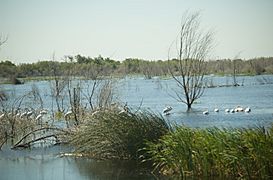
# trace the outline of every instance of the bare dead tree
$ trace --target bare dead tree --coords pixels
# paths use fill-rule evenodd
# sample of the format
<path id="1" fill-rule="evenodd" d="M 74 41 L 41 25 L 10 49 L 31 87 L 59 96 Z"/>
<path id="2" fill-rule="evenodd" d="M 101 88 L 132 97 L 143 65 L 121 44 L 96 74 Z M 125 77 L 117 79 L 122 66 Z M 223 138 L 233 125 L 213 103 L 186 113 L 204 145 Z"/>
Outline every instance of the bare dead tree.
<path id="1" fill-rule="evenodd" d="M 180 102 L 185 103 L 187 106 L 188 110 L 190 110 L 194 101 L 201 97 L 204 91 L 204 76 L 206 68 L 205 59 L 212 48 L 213 34 L 210 30 L 206 32 L 200 29 L 200 13 L 195 13 L 190 15 L 186 14 L 185 15 L 182 22 L 180 31 L 179 36 L 175 43 L 176 47 L 176 55 L 177 53 L 176 63 L 177 75 L 174 71 L 170 66 L 170 51 L 172 47 L 170 47 L 169 52 L 168 60 L 169 64 L 169 70 L 172 77 L 175 81 L 177 85 L 178 89 L 174 90 L 175 94 L 175 98 Z"/>
<path id="2" fill-rule="evenodd" d="M 100 66 L 94 65 L 93 64 L 92 68 L 89 68 L 85 75 L 86 79 L 86 90 L 82 93 L 84 97 L 85 97 L 88 102 L 89 106 L 90 106 L 91 110 L 94 110 L 96 105 L 95 104 L 95 96 L 102 81 L 102 79 L 100 77 L 102 70 Z M 90 80 L 91 78 L 91 82 Z"/>
<path id="3" fill-rule="evenodd" d="M 70 105 L 73 116 L 75 123 L 75 125 L 79 125 L 79 119 L 81 103 L 81 87 L 80 82 L 77 82 L 76 86 L 73 86 L 72 83 L 73 83 L 72 80 L 69 80 L 68 83 L 68 92 Z"/>
<path id="4" fill-rule="evenodd" d="M 64 110 L 64 91 L 67 85 L 68 81 L 69 80 L 65 77 L 62 77 L 61 75 L 60 68 L 58 63 L 55 63 L 55 56 L 54 53 L 52 58 L 53 60 L 52 64 L 50 64 L 50 68 L 52 69 L 53 77 L 53 81 L 51 81 L 50 85 L 51 90 L 51 94 L 55 101 L 57 107 L 57 111 L 59 112 L 63 112 Z M 53 105 L 53 102 L 52 103 Z"/>
<path id="5" fill-rule="evenodd" d="M 237 81 L 237 75 L 239 67 L 238 68 L 239 64 L 239 59 L 238 58 L 241 52 L 239 52 L 235 57 L 232 62 L 233 64 L 233 75 L 232 73 L 233 77 L 233 86 L 238 87 L 236 86 L 240 86 Z"/>
<path id="6" fill-rule="evenodd" d="M 111 78 L 107 79 L 106 79 L 101 83 L 97 93 L 97 106 L 100 108 L 106 108 L 110 107 L 112 103 L 114 103 L 116 99 L 115 86 L 115 81 Z"/>

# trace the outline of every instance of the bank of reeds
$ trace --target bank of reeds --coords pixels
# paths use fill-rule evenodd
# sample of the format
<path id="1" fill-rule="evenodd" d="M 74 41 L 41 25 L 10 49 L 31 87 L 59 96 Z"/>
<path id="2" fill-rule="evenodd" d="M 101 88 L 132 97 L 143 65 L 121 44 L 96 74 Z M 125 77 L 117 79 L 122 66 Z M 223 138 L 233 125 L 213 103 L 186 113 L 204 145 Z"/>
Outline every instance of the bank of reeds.
<path id="1" fill-rule="evenodd" d="M 221 129 L 217 128 L 201 129 L 185 127 L 186 126 L 177 127 L 176 130 L 163 137 L 157 142 L 149 142 L 145 149 L 150 158 L 146 159 L 154 162 L 155 170 L 156 170 L 164 174 L 173 175 L 182 178 L 188 177 L 217 178 L 246 179 L 268 179 L 273 178 L 273 125 L 268 129 L 266 130 L 262 127 L 258 127 L 250 129 L 243 128 L 241 129 Z"/>
<path id="2" fill-rule="evenodd" d="M 34 119 L 28 118 L 23 118 L 17 117 L 11 113 L 7 114 L 6 112 L 6 114 L 2 114 L 2 116 L 0 119 L 0 151 L 4 144 L 10 141 L 11 141 L 11 144 L 19 139 L 27 133 L 33 130 L 33 129 L 36 125 L 36 123 Z"/>
<path id="3" fill-rule="evenodd" d="M 117 110 L 100 110 L 87 117 L 84 123 L 78 127 L 70 138 L 72 146 L 75 147 L 75 152 L 98 159 L 138 159 L 141 154 L 139 150 L 144 148 L 146 141 L 155 142 L 164 135 L 168 133 L 170 129 L 169 124 L 160 115 L 156 115 L 150 112 L 143 112 L 131 113 L 125 111 L 121 112 Z"/>

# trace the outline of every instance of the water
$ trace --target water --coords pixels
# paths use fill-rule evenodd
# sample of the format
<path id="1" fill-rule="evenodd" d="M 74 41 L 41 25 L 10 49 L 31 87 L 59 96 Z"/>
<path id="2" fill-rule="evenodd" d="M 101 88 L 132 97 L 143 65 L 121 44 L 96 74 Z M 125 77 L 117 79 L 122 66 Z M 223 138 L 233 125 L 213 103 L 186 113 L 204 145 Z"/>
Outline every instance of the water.
<path id="1" fill-rule="evenodd" d="M 172 79 L 164 80 L 156 79 L 148 80 L 138 79 L 140 78 L 125 80 L 125 87 L 122 92 L 123 96 L 123 100 L 137 107 L 142 103 L 142 107 L 150 109 L 154 112 L 161 113 L 165 106 L 169 106 L 173 107 L 173 109 L 170 116 L 165 117 L 170 121 L 179 124 L 184 124 L 191 127 L 210 127 L 214 126 L 221 127 L 242 127 L 269 126 L 273 121 L 273 84 L 270 83 L 266 84 L 262 84 L 258 79 L 262 77 L 248 76 L 238 78 L 238 82 L 244 82 L 244 86 L 235 87 L 231 86 L 229 87 L 207 88 L 201 98 L 197 100 L 195 104 L 194 103 L 192 112 L 188 112 L 185 104 L 177 101 L 171 96 L 175 96 L 174 92 L 177 87 L 175 83 Z M 225 113 L 225 109 L 231 109 L 237 106 L 246 107 L 251 107 L 251 113 Z M 232 77 L 214 77 L 213 80 L 216 85 L 222 85 L 231 82 Z M 273 82 L 273 76 L 261 76 L 264 78 L 268 79 L 268 82 Z M 203 115 L 202 111 L 209 110 L 209 115 Z M 219 113 L 214 112 L 215 107 L 219 109 Z"/>
<path id="2" fill-rule="evenodd" d="M 91 159 L 79 157 L 64 157 L 60 156 L 60 152 L 69 152 L 69 148 L 57 146 L 42 149 L 36 148 L 38 149 L 15 151 L 5 149 L 0 152 L 0 180 L 19 180 L 56 180 L 54 179 L 63 180 L 72 180 L 79 179 L 77 180 L 102 179 L 153 179 L 153 176 L 134 162 L 128 161 L 98 161 Z"/>
<path id="3" fill-rule="evenodd" d="M 268 126 L 273 122 L 273 75 L 267 76 L 243 76 L 238 78 L 238 83 L 245 86 L 233 87 L 224 87 L 210 88 L 206 89 L 204 94 L 193 106 L 193 110 L 188 113 L 185 105 L 176 101 L 173 97 L 176 86 L 175 82 L 171 79 L 165 79 L 155 78 L 148 80 L 137 77 L 121 79 L 118 83 L 118 95 L 120 101 L 125 102 L 133 109 L 144 108 L 160 114 L 166 106 L 172 106 L 173 108 L 170 115 L 165 118 L 173 123 L 182 124 L 192 127 L 210 127 L 214 126 L 221 127 L 243 127 Z M 18 151 L 12 151 L 7 149 L 0 152 L 0 180 L 3 179 L 155 179 L 152 175 L 142 170 L 135 164 L 131 162 L 102 162 L 84 158 L 64 157 L 59 156 L 60 152 L 70 151 L 68 149 L 59 147 L 50 147 L 52 148 Z M 51 98 L 50 93 L 49 82 L 45 81 L 36 82 L 32 81 L 25 84 L 16 86 L 12 85 L 1 85 L 3 89 L 7 90 L 13 99 L 24 94 L 30 90 L 32 85 L 36 85 L 40 91 L 41 95 L 44 100 L 43 107 L 50 109 L 54 103 Z M 219 86 L 232 83 L 232 77 L 213 77 L 208 76 L 207 78 L 212 81 L 214 85 Z M 225 113 L 224 110 L 234 108 L 239 105 L 245 107 L 251 107 L 251 113 Z M 35 102 L 27 102 L 24 106 L 35 106 Z M 203 115 L 203 110 L 208 110 L 210 115 Z M 220 109 L 219 113 L 213 112 L 214 108 Z M 66 106 L 69 100 L 63 100 Z M 36 102 L 36 107 L 40 104 Z M 7 102 L 7 106 L 12 104 Z"/>

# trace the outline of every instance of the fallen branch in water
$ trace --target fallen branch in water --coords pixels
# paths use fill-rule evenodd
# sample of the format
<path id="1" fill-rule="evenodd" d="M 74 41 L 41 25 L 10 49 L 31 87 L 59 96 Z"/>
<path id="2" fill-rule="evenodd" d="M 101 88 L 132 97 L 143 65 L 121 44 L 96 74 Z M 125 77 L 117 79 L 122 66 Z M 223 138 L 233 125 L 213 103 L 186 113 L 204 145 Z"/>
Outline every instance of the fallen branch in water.
<path id="1" fill-rule="evenodd" d="M 22 148 L 26 148 L 30 147 L 31 144 L 38 141 L 43 140 L 48 138 L 53 137 L 57 140 L 58 139 L 57 135 L 53 134 L 52 134 L 50 135 L 49 135 L 35 139 L 23 144 L 18 144 L 14 145 L 11 149 Z"/>
<path id="2" fill-rule="evenodd" d="M 29 136 L 37 132 L 47 130 L 55 130 L 60 131 L 66 134 L 70 134 L 70 132 L 68 131 L 62 130 L 64 129 L 49 127 L 43 127 L 38 129 L 37 129 L 30 132 L 25 135 L 16 143 L 15 144 L 12 148 L 13 149 L 20 147 L 25 147 L 25 148 L 30 146 L 30 144 L 35 142 L 38 141 L 49 138 L 50 137 L 55 137 L 57 140 L 57 135 L 60 135 L 58 134 L 53 134 L 41 137 L 37 139 L 35 139 L 26 143 L 22 144 L 19 144 Z"/>

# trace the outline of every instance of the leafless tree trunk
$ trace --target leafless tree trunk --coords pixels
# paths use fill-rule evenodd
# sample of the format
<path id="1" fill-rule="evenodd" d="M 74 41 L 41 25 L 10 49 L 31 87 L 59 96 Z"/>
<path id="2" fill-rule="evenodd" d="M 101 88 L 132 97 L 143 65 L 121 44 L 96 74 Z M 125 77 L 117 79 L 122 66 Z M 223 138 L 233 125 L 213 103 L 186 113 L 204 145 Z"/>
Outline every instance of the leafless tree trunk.
<path id="1" fill-rule="evenodd" d="M 92 111 L 93 110 L 94 110 L 96 105 L 95 104 L 94 100 L 96 92 L 98 91 L 99 85 L 100 85 L 102 81 L 99 76 L 101 75 L 101 67 L 97 66 L 94 65 L 93 68 L 89 69 L 89 70 L 85 75 L 87 79 L 86 84 L 86 89 L 83 93 L 83 95 L 86 99 L 87 100 L 89 105 Z M 89 80 L 91 79 L 92 81 Z"/>
<path id="2" fill-rule="evenodd" d="M 97 100 L 97 104 L 99 108 L 106 108 L 111 106 L 111 104 L 115 102 L 115 96 L 114 87 L 115 83 L 113 79 L 109 78 L 111 79 L 105 79 L 102 83 L 98 90 Z"/>
<path id="3" fill-rule="evenodd" d="M 236 86 L 240 86 L 237 81 L 237 74 L 239 67 L 240 69 L 239 64 L 239 59 L 238 58 L 241 52 L 239 52 L 235 57 L 232 62 L 233 64 L 233 86 L 238 87 Z"/>
<path id="4" fill-rule="evenodd" d="M 239 86 L 238 82 L 237 84 L 236 74 L 237 70 L 236 69 L 236 60 L 233 60 L 233 86 Z"/>
<path id="5" fill-rule="evenodd" d="M 186 104 L 188 109 L 191 109 L 193 102 L 202 96 L 204 91 L 204 76 L 206 67 L 204 61 L 212 47 L 212 31 L 205 32 L 200 30 L 200 13 L 194 13 L 196 14 L 188 15 L 186 14 L 182 22 L 179 37 L 175 43 L 176 47 L 177 61 L 175 61 L 177 64 L 177 75 L 170 67 L 169 69 L 172 77 L 176 82 L 178 87 L 175 91 L 175 97 L 178 101 Z M 168 61 L 170 66 L 170 47 Z"/>
<path id="6" fill-rule="evenodd" d="M 55 63 L 55 56 L 53 53 L 53 62 L 50 68 L 52 69 L 53 73 L 53 77 L 54 79 L 51 84 L 51 93 L 52 97 L 54 97 L 58 112 L 63 112 L 64 110 L 63 104 L 64 98 L 64 90 L 67 85 L 68 81 L 67 78 L 64 78 L 60 76 L 60 69 L 57 63 Z"/>
<path id="7" fill-rule="evenodd" d="M 77 84 L 75 88 L 72 84 L 72 80 L 69 80 L 68 85 L 68 92 L 70 104 L 73 115 L 75 121 L 75 125 L 79 125 L 80 106 L 82 105 L 80 103 L 81 99 L 81 89 L 80 82 L 77 82 Z"/>

